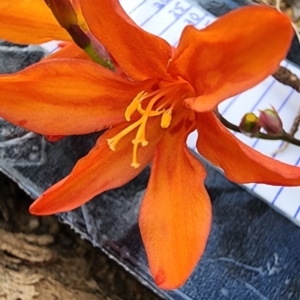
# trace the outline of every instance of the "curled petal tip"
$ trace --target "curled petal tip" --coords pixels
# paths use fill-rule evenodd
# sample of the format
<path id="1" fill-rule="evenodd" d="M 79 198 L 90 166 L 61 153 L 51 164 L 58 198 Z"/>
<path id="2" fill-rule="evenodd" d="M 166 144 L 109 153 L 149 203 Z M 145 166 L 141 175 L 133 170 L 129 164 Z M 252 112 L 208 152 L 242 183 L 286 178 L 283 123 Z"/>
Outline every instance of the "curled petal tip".
<path id="1" fill-rule="evenodd" d="M 38 216 L 51 215 L 48 213 L 43 213 L 43 210 L 41 210 L 37 207 L 36 202 L 37 201 L 33 202 L 29 208 L 29 210 L 30 214 Z"/>

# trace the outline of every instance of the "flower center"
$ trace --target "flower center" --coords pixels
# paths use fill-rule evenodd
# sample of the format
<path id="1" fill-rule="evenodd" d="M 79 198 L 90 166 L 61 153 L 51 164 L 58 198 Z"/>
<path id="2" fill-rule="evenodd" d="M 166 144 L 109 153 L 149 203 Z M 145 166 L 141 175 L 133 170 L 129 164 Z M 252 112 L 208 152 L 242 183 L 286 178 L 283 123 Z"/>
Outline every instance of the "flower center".
<path id="1" fill-rule="evenodd" d="M 114 151 L 117 144 L 124 136 L 136 129 L 136 137 L 132 140 L 133 146 L 133 153 L 131 166 L 137 169 L 140 165 L 137 158 L 137 151 L 140 144 L 143 147 L 147 146 L 148 142 L 146 138 L 146 125 L 149 118 L 160 117 L 160 126 L 165 129 L 170 126 L 172 119 L 172 113 L 174 109 L 190 92 L 190 86 L 184 81 L 180 80 L 172 83 L 167 83 L 162 88 L 150 93 L 143 91 L 139 92 L 126 109 L 125 116 L 126 121 L 131 121 L 131 116 L 137 111 L 141 116 L 138 120 L 130 124 L 130 125 L 113 137 L 107 140 L 110 149 Z"/>

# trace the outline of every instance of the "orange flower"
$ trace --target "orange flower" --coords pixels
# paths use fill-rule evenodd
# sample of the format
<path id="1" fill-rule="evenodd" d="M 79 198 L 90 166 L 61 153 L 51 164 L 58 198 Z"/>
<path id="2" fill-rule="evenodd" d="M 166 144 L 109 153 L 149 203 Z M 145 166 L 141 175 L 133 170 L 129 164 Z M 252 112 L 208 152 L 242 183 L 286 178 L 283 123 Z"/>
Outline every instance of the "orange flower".
<path id="1" fill-rule="evenodd" d="M 71 210 L 85 203 L 101 192 L 121 186 L 135 177 L 152 161 L 152 170 L 147 190 L 142 203 L 139 219 L 140 228 L 148 259 L 151 272 L 157 285 L 165 289 L 173 289 L 182 285 L 188 278 L 204 251 L 210 229 L 211 219 L 211 204 L 204 186 L 206 171 L 200 162 L 191 154 L 186 145 L 186 139 L 189 133 L 197 128 L 199 135 L 196 147 L 202 155 L 214 164 L 222 168 L 229 179 L 239 183 L 260 182 L 277 185 L 300 185 L 300 169 L 274 160 L 259 153 L 240 142 L 220 123 L 213 111 L 220 102 L 255 85 L 275 71 L 288 50 L 293 34 L 289 19 L 271 8 L 263 7 L 247 7 L 231 12 L 203 30 L 188 26 L 184 29 L 178 46 L 175 50 L 166 41 L 141 29 L 130 20 L 116 0 L 90 0 L 81 2 L 83 14 L 92 33 L 106 48 L 127 76 L 116 74 L 90 61 L 77 59 L 53 59 L 36 64 L 18 73 L 0 77 L 1 104 L 0 116 L 15 124 L 44 135 L 59 135 L 82 134 L 107 129 L 87 156 L 78 161 L 71 174 L 47 190 L 30 208 L 31 214 L 44 215 Z"/>

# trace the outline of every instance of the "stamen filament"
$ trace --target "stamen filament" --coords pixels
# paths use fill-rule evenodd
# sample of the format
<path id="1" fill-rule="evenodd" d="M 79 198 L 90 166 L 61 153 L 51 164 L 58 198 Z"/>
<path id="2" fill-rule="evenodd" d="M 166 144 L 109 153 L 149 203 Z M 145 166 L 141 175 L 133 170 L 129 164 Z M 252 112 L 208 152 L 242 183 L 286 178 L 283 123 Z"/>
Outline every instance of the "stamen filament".
<path id="1" fill-rule="evenodd" d="M 130 125 L 113 137 L 109 139 L 107 139 L 108 144 L 109 148 L 113 151 L 115 151 L 115 147 L 117 144 L 121 139 L 123 137 L 129 133 L 134 129 L 140 125 L 142 119 L 141 119 Z"/>
<path id="2" fill-rule="evenodd" d="M 157 111 L 161 111 L 163 108 L 163 113 L 166 109 L 165 108 L 170 102 L 174 102 L 172 100 L 174 99 L 168 99 L 162 103 L 156 110 Z"/>
<path id="3" fill-rule="evenodd" d="M 141 92 L 136 95 L 136 96 L 129 105 L 126 109 L 125 113 L 125 117 L 126 121 L 130 121 L 131 117 L 136 110 L 137 110 L 140 105 L 140 102 L 141 98 L 147 94 L 145 91 L 141 91 Z"/>
<path id="4" fill-rule="evenodd" d="M 150 117 L 157 116 L 163 113 L 164 111 L 164 109 L 159 111 L 158 110 L 154 111 L 150 111 L 149 116 Z M 145 114 L 145 110 L 142 108 L 141 104 L 137 107 L 137 110 L 141 115 Z"/>

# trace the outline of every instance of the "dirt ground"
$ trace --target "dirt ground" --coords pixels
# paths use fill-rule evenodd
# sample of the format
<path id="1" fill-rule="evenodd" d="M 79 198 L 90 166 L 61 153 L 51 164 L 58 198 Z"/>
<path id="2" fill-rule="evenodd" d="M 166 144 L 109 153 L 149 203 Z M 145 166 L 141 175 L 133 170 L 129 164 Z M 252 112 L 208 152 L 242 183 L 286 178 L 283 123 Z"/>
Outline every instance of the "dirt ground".
<path id="1" fill-rule="evenodd" d="M 128 299 L 155 300 L 161 299 L 143 286 L 122 268 L 100 251 L 96 249 L 88 242 L 83 240 L 65 225 L 59 223 L 56 217 L 34 217 L 29 214 L 28 210 L 31 200 L 10 180 L 0 173 L 0 299 L 11 300 L 28 300 L 35 299 L 50 300 L 59 299 L 68 300 L 107 300 Z"/>

